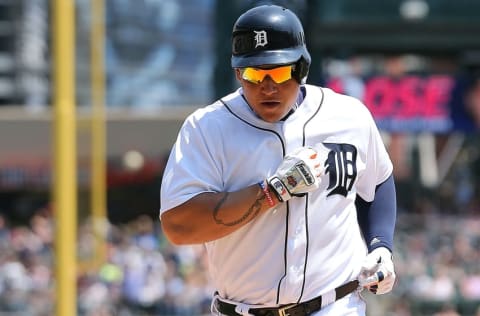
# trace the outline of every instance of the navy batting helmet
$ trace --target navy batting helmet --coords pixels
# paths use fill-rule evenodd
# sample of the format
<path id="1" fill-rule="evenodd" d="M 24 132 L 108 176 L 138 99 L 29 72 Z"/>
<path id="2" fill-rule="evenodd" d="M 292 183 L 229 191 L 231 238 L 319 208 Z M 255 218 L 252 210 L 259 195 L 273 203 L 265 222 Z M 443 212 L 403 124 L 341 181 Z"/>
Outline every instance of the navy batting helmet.
<path id="1" fill-rule="evenodd" d="M 251 9 L 242 14 L 235 23 L 232 34 L 232 53 L 231 64 L 233 68 L 239 68 L 264 65 L 277 65 L 296 64 L 294 76 L 299 82 L 303 81 L 307 75 L 309 66 L 311 62 L 311 57 L 306 47 L 304 31 L 301 23 L 297 16 L 291 11 L 285 8 L 275 5 L 262 5 Z"/>

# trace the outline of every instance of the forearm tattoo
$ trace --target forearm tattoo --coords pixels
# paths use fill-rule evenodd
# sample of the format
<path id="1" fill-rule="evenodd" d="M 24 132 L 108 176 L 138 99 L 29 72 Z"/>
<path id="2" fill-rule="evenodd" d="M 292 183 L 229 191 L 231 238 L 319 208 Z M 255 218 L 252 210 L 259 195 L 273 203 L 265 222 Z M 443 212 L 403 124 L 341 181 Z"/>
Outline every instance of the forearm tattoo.
<path id="1" fill-rule="evenodd" d="M 226 201 L 229 194 L 227 191 L 222 198 L 214 208 L 213 216 L 216 223 L 220 225 L 229 226 L 234 226 L 239 224 L 247 220 L 250 216 L 255 217 L 257 216 L 261 209 L 262 202 L 265 198 L 265 195 L 262 195 L 255 200 L 254 202 L 239 219 L 227 222 L 220 218 L 220 210 L 222 206 Z"/>

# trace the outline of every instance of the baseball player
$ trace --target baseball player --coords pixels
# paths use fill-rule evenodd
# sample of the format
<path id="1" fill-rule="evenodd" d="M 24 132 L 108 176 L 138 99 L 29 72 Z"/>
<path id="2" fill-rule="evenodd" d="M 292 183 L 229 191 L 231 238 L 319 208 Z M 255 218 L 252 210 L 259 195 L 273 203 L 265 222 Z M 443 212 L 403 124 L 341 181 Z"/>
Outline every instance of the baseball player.
<path id="1" fill-rule="evenodd" d="M 204 243 L 208 255 L 211 278 L 216 291 L 212 299 L 212 314 L 217 315 L 366 315 L 366 306 L 359 293 L 363 287 L 379 295 L 391 291 L 396 277 L 392 260 L 392 249 L 396 212 L 396 200 L 391 161 L 370 113 L 360 101 L 325 88 L 306 84 L 311 58 L 307 49 L 302 25 L 297 16 L 288 9 L 273 5 L 263 5 L 251 9 L 242 14 L 235 23 L 232 36 L 232 66 L 241 88 L 205 107 L 197 110 L 185 120 L 169 158 L 162 181 L 160 218 L 164 232 L 171 242 L 178 245 Z"/>

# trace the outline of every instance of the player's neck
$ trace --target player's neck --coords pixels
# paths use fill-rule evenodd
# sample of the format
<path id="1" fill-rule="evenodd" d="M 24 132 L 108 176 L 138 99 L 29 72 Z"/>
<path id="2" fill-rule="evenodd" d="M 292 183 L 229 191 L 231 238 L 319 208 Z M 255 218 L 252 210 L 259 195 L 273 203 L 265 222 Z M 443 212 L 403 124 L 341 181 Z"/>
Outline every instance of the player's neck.
<path id="1" fill-rule="evenodd" d="M 302 103 L 304 99 L 306 92 L 305 88 L 302 86 L 301 86 L 295 103 L 293 104 L 291 108 L 288 112 L 281 120 L 281 121 L 285 121 L 289 116 L 293 114 Z"/>

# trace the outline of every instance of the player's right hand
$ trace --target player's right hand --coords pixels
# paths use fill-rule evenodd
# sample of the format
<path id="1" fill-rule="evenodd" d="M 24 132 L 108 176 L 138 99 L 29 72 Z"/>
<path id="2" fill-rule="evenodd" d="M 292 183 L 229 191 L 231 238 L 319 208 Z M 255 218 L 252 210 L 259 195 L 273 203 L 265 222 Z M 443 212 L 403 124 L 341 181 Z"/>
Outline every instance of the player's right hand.
<path id="1" fill-rule="evenodd" d="M 276 194 L 281 203 L 288 200 L 293 196 L 302 196 L 306 193 L 317 189 L 320 184 L 320 177 L 323 172 L 323 169 L 318 152 L 313 147 L 301 147 L 288 154 L 287 154 L 273 176 L 270 177 L 266 180 L 270 187 Z"/>

